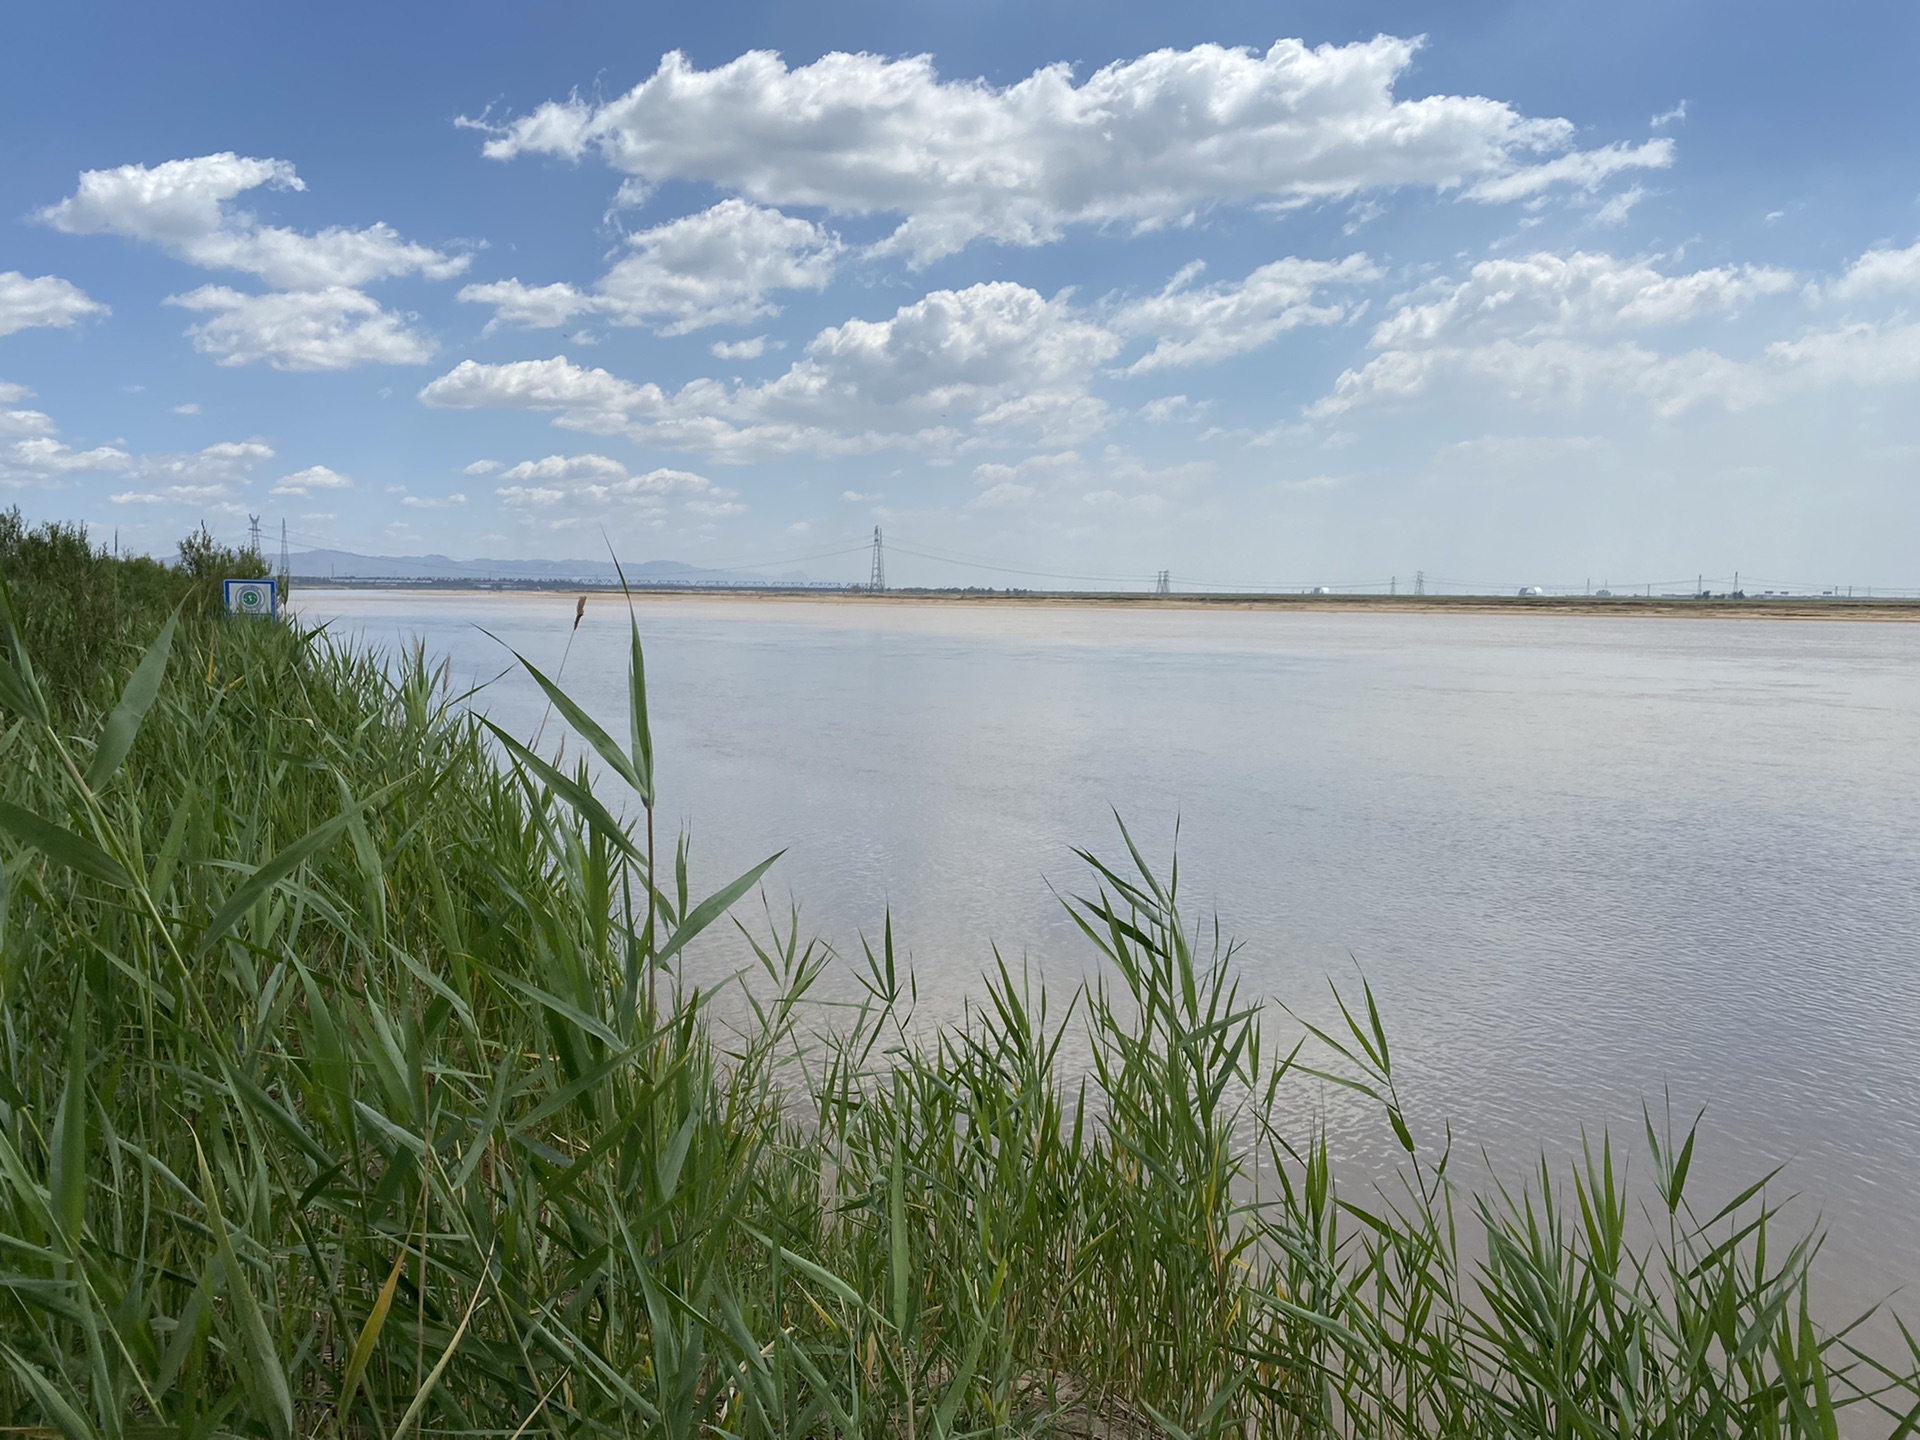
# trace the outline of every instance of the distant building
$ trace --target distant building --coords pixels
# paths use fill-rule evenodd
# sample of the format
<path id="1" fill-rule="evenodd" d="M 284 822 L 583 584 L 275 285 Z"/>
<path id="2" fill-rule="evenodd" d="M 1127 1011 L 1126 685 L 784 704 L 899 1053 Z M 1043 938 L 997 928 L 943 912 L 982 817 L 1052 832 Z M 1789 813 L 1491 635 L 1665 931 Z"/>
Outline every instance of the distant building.
<path id="1" fill-rule="evenodd" d="M 1520 597 L 1543 597 L 1546 592 L 1542 587 L 1534 586 L 1523 586 L 1517 592 Z"/>

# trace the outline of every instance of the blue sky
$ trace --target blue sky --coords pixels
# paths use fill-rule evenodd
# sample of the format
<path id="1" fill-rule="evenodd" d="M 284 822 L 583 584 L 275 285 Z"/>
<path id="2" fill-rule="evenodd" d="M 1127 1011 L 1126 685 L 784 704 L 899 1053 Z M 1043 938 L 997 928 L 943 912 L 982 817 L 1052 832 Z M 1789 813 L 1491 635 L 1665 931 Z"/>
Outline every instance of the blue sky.
<path id="1" fill-rule="evenodd" d="M 1920 586 L 1920 94 L 1910 81 L 1920 16 L 1911 6 L 1568 4 L 891 4 L 753 6 L 45 7 L 12 18 L 0 100 L 0 500 L 159 551 L 200 520 L 236 538 L 253 512 L 302 543 L 385 553 L 664 559 L 854 576 L 862 559 L 838 553 L 885 524 L 896 582 L 1048 583 L 1046 575 L 1352 585 L 1413 576 L 1556 586 L 1733 574 L 1765 583 Z"/>

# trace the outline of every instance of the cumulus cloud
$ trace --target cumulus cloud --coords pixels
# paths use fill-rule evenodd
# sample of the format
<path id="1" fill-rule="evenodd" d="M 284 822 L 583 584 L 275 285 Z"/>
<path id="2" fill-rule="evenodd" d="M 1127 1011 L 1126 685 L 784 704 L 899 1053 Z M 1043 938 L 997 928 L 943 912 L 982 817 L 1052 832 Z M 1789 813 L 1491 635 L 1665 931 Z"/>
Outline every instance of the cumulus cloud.
<path id="1" fill-rule="evenodd" d="M 1734 315 L 1757 299 L 1789 291 L 1796 282 L 1789 272 L 1759 265 L 1716 267 L 1678 274 L 1666 274 L 1651 261 L 1577 251 L 1568 255 L 1545 253 L 1480 262 L 1463 281 L 1443 280 L 1401 300 L 1370 338 L 1377 355 L 1363 366 L 1345 371 L 1312 412 L 1324 416 L 1373 400 L 1418 397 L 1444 376 L 1471 377 L 1510 399 L 1574 405 L 1602 392 L 1639 396 L 1671 414 L 1711 397 L 1733 405 L 1756 404 L 1758 392 L 1744 368 L 1707 349 L 1668 357 L 1626 336 L 1712 316 Z"/>
<path id="2" fill-rule="evenodd" d="M 965 505 L 970 511 L 1027 511 L 1026 524 L 1038 518 L 1079 525 L 1089 510 L 1125 517 L 1145 517 L 1166 514 L 1213 471 L 1206 461 L 1155 467 L 1128 449 L 1111 444 L 1093 456 L 1070 450 L 1032 454 L 1014 463 L 987 463 L 976 466 L 972 475 L 979 492 Z"/>
<path id="3" fill-rule="evenodd" d="M 1210 407 L 1212 402 L 1194 402 L 1184 393 L 1155 398 L 1139 408 L 1139 417 L 1151 423 L 1188 422 L 1197 421 Z"/>
<path id="4" fill-rule="evenodd" d="M 222 153 L 145 166 L 136 164 L 82 173 L 75 194 L 38 212 L 41 221 L 70 234 L 118 234 L 160 245 L 193 265 L 211 269 L 235 269 L 257 275 L 271 285 L 288 289 L 354 288 L 383 278 L 418 273 L 433 279 L 449 278 L 465 270 L 470 258 L 406 242 L 389 226 L 381 222 L 358 230 L 335 226 L 312 234 L 261 224 L 253 214 L 231 208 L 228 202 L 262 186 L 285 191 L 306 189 L 290 162 Z"/>
<path id="5" fill-rule="evenodd" d="M 54 421 L 43 412 L 20 407 L 32 394 L 25 387 L 0 381 L 0 489 L 62 486 L 71 480 L 86 477 L 114 477 L 132 487 L 110 497 L 116 504 L 184 506 L 220 513 L 235 513 L 242 508 L 233 502 L 258 466 L 274 457 L 271 447 L 257 440 L 221 442 L 190 453 L 134 454 L 116 444 L 77 449 L 60 439 Z"/>
<path id="6" fill-rule="evenodd" d="M 50 275 L 30 278 L 18 271 L 0 272 L 0 337 L 35 327 L 69 327 L 83 319 L 110 313 L 107 306 L 90 298 L 83 290 L 64 279 Z"/>
<path id="7" fill-rule="evenodd" d="M 315 465 L 285 476 L 274 485 L 269 494 L 276 497 L 307 497 L 316 491 L 351 489 L 353 484 L 350 477 L 323 465 Z"/>
<path id="8" fill-rule="evenodd" d="M 134 463 L 133 456 L 113 445 L 77 451 L 57 438 L 57 427 L 47 413 L 21 406 L 33 394 L 26 386 L 0 381 L 0 487 L 11 488 L 57 484 L 72 474 L 123 472 Z"/>
<path id="9" fill-rule="evenodd" d="M 1314 47 L 1284 39 L 1263 52 L 1206 44 L 1110 64 L 1077 84 L 1069 66 L 1052 64 L 1009 86 L 939 77 L 930 58 L 834 53 L 795 69 L 767 50 L 703 71 L 675 51 L 628 93 L 599 106 L 577 97 L 545 104 L 512 123 L 491 127 L 484 153 L 500 161 L 531 152 L 577 158 L 591 150 L 647 187 L 675 179 L 711 184 L 770 206 L 817 206 L 837 213 L 904 217 L 883 247 L 925 263 L 982 237 L 1022 246 L 1051 241 L 1073 224 L 1161 224 L 1214 202 L 1294 203 L 1404 185 L 1459 189 L 1488 200 L 1531 195 L 1555 183 L 1590 187 L 1622 169 L 1671 163 L 1670 141 L 1568 154 L 1574 127 L 1564 119 L 1527 117 L 1506 103 L 1474 96 L 1395 97 L 1419 42 L 1385 35 L 1365 42 Z"/>
<path id="10" fill-rule="evenodd" d="M 1828 293 L 1841 300 L 1850 301 L 1883 294 L 1920 293 L 1920 242 L 1904 249 L 1875 248 L 1867 251 L 1851 264 L 1839 280 L 1832 285 Z"/>
<path id="11" fill-rule="evenodd" d="M 1363 254 L 1332 262 L 1285 258 L 1260 267 L 1240 281 L 1195 288 L 1193 283 L 1204 267 L 1198 262 L 1181 269 L 1159 294 L 1122 305 L 1113 316 L 1113 327 L 1124 334 L 1153 337 L 1157 342 L 1152 349 L 1123 372 L 1135 376 L 1164 368 L 1212 363 L 1259 348 L 1285 331 L 1304 325 L 1332 325 L 1349 315 L 1346 304 L 1317 298 L 1324 286 L 1377 279 L 1379 273 Z"/>
<path id="12" fill-rule="evenodd" d="M 829 282 L 842 245 L 836 237 L 810 221 L 730 198 L 702 212 L 667 222 L 629 237 L 626 253 L 590 291 L 562 283 L 530 287 L 515 279 L 467 286 L 458 293 L 461 300 L 494 305 L 496 324 L 552 329 L 588 313 L 622 326 L 651 325 L 664 334 L 675 335 L 718 324 L 741 324 L 779 312 L 768 296 L 780 290 L 820 290 Z"/>
<path id="13" fill-rule="evenodd" d="M 1590 151 L 1573 152 L 1481 180 L 1465 191 L 1469 198 L 1491 202 L 1504 202 L 1531 198 L 1559 185 L 1591 193 L 1622 170 L 1666 168 L 1672 164 L 1677 152 L 1673 141 L 1664 138 L 1647 141 L 1638 146 L 1616 144 Z"/>
<path id="14" fill-rule="evenodd" d="M 247 294 L 227 287 L 209 285 L 169 299 L 168 303 L 213 316 L 187 330 L 197 351 L 214 356 L 223 367 L 265 362 L 276 369 L 290 371 L 337 370 L 363 363 L 408 364 L 428 361 L 434 349 L 424 337 L 408 329 L 403 318 L 360 291 L 344 288 Z"/>
<path id="15" fill-rule="evenodd" d="M 265 294 L 247 294 L 222 286 L 204 286 L 169 302 L 192 309 L 218 312 L 215 319 L 188 329 L 198 349 L 228 366 L 262 362 L 290 370 L 336 369 L 362 363 L 420 363 L 431 357 L 432 345 L 359 289 L 374 281 L 415 274 L 431 279 L 448 279 L 466 270 L 470 258 L 409 242 L 383 222 L 362 228 L 330 227 L 312 234 L 265 224 L 229 202 L 262 186 L 289 192 L 306 189 L 290 162 L 222 153 L 194 158 L 82 172 L 75 194 L 38 212 L 38 219 L 69 234 L 118 234 L 158 245 L 193 266 L 249 272 L 277 289 Z"/>
<path id="16" fill-rule="evenodd" d="M 696 380 L 674 393 L 576 365 L 564 357 L 502 364 L 463 362 L 419 392 L 424 404 L 449 408 L 502 408 L 553 411 L 564 428 L 612 434 L 734 461 L 791 453 L 850 454 L 899 447 L 944 452 L 997 437 L 1033 440 L 1090 433 L 1105 422 L 1105 406 L 1088 392 L 1089 381 L 1122 344 L 1114 333 L 1073 310 L 1064 296 L 1050 299 L 1015 283 L 998 282 L 932 292 L 880 321 L 853 320 L 821 331 L 783 374 L 762 384 L 730 385 L 709 379 Z"/>
<path id="17" fill-rule="evenodd" d="M 1659 413 L 1672 416 L 1710 398 L 1740 409 L 1761 398 L 1745 367 L 1710 350 L 1694 349 L 1671 358 L 1636 342 L 1601 345 L 1555 338 L 1526 343 L 1504 338 L 1481 344 L 1387 351 L 1359 369 L 1343 372 L 1330 394 L 1311 407 L 1309 413 L 1322 418 L 1369 402 L 1410 399 L 1426 393 L 1442 380 L 1478 382 L 1493 395 L 1507 402 L 1572 407 L 1605 394 L 1645 400 Z"/>
<path id="18" fill-rule="evenodd" d="M 419 496 L 410 494 L 403 497 L 401 502 L 403 506 L 420 509 L 437 509 L 458 507 L 466 504 L 469 498 L 462 492 L 454 492 L 445 495 L 437 496 Z"/>
<path id="19" fill-rule="evenodd" d="M 502 473 L 505 484 L 496 491 L 508 506 L 539 517 L 554 528 L 564 528 L 592 518 L 656 519 L 665 516 L 677 504 L 681 512 L 707 519 L 726 517 L 744 511 L 732 492 L 691 471 L 662 468 L 635 475 L 616 459 L 590 453 L 570 456 L 553 455 L 515 465 Z"/>
<path id="20" fill-rule="evenodd" d="M 271 447 L 260 441 L 222 442 L 190 454 L 143 457 L 128 467 L 136 487 L 110 496 L 112 502 L 119 505 L 170 506 L 223 514 L 242 514 L 245 507 L 236 501 L 240 491 L 250 482 L 252 470 L 275 457 Z"/>
<path id="21" fill-rule="evenodd" d="M 1590 335 L 1672 325 L 1708 315 L 1735 313 L 1758 298 L 1785 292 L 1796 283 L 1790 272 L 1763 266 L 1716 267 L 1674 275 L 1663 274 L 1651 260 L 1622 260 L 1603 253 L 1576 252 L 1567 256 L 1543 252 L 1522 257 L 1487 260 L 1475 265 L 1464 281 L 1438 281 L 1426 294 L 1402 297 L 1395 312 L 1374 329 L 1372 345 L 1384 349 L 1465 339 Z"/>
<path id="22" fill-rule="evenodd" d="M 761 335 L 737 341 L 727 342 L 716 342 L 710 346 L 711 353 L 717 358 L 725 360 L 747 360 L 756 359 L 765 354 L 768 348 L 768 337 Z"/>
<path id="23" fill-rule="evenodd" d="M 41 434 L 13 440 L 0 446 L 0 486 L 49 485 L 72 475 L 122 472 L 131 467 L 134 458 L 119 447 L 105 446 L 77 451 L 50 434 Z"/>
<path id="24" fill-rule="evenodd" d="M 1495 303 L 1449 307 L 1450 294 L 1425 306 L 1405 306 L 1375 331 L 1380 353 L 1362 367 L 1347 370 L 1308 414 L 1324 418 L 1369 402 L 1413 399 L 1445 382 L 1474 384 L 1504 402 L 1571 408 L 1607 396 L 1641 401 L 1657 415 L 1674 416 L 1708 403 L 1738 412 L 1781 402 L 1819 387 L 1875 388 L 1920 383 L 1920 324 L 1901 317 L 1808 328 L 1795 337 L 1772 341 L 1746 360 L 1703 347 L 1665 354 L 1640 339 L 1616 338 L 1626 328 L 1647 330 L 1706 314 L 1731 312 L 1756 295 L 1778 292 L 1790 281 L 1783 273 L 1748 267 L 1649 279 L 1606 290 L 1604 301 L 1572 285 L 1551 305 L 1517 287 L 1487 292 Z"/>

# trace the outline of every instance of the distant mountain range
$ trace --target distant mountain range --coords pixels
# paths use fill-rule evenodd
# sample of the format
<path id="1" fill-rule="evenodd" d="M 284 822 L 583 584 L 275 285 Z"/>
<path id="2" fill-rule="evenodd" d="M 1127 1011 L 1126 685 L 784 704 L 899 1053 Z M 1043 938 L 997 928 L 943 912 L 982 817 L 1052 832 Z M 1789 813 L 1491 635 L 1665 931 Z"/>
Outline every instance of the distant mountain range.
<path id="1" fill-rule="evenodd" d="M 610 562 L 569 560 L 456 559 L 436 554 L 409 556 L 371 556 L 338 550 L 316 549 L 289 555 L 290 574 L 296 579 L 452 581 L 456 580 L 610 584 L 618 582 L 615 568 Z M 746 571 L 711 570 L 672 561 L 655 561 L 625 566 L 628 580 L 634 584 L 703 585 L 785 585 L 810 583 L 806 574 L 796 571 L 775 575 Z"/>

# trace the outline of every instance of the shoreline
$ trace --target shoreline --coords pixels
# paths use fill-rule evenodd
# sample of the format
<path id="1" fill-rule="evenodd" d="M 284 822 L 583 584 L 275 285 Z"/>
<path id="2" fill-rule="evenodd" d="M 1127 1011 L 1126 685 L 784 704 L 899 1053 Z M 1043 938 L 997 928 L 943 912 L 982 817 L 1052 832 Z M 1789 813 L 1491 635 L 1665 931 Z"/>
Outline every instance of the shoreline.
<path id="1" fill-rule="evenodd" d="M 1117 608 L 1168 611 L 1258 611 L 1311 613 L 1480 614 L 1761 620 L 1797 620 L 1920 623 L 1920 601 L 1853 598 L 1693 599 L 1682 597 L 1298 595 L 1165 595 L 1082 592 L 887 591 L 877 594 L 848 590 L 647 587 L 631 592 L 635 601 L 675 603 L 721 600 L 746 603 L 913 606 L 969 606 L 1078 609 Z M 588 585 L 457 585 L 304 583 L 294 580 L 293 593 L 370 593 L 458 599 L 620 596 L 618 588 Z"/>

